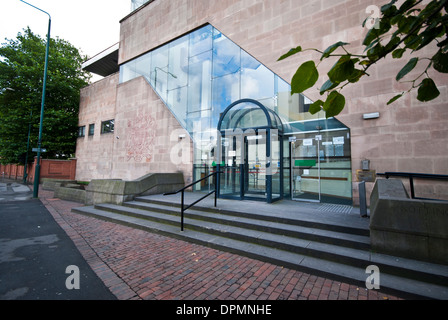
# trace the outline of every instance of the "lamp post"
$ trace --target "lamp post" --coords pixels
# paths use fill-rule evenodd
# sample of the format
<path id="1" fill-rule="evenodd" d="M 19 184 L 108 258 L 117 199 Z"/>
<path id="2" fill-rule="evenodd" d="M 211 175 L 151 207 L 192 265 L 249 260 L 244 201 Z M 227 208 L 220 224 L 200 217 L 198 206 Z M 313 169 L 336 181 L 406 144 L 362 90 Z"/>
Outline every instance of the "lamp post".
<path id="1" fill-rule="evenodd" d="M 42 139 L 42 132 L 44 112 L 45 99 L 46 85 L 47 73 L 48 61 L 50 38 L 51 22 L 51 18 L 50 14 L 43 10 L 22 0 L 19 0 L 22 2 L 48 15 L 49 19 L 48 28 L 46 49 L 45 60 L 44 74 L 43 83 L 42 97 L 41 102 L 41 108 L 40 121 L 38 142 L 37 155 L 37 163 L 35 169 L 34 183 L 33 192 L 33 197 L 36 198 L 38 197 L 39 182 L 40 174 L 40 162 Z"/>

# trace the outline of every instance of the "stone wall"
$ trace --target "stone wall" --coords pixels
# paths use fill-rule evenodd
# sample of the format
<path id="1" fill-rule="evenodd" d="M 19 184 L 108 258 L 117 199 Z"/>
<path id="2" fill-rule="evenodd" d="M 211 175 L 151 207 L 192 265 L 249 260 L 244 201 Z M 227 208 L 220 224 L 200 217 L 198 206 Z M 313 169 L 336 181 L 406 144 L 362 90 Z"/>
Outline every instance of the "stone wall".
<path id="1" fill-rule="evenodd" d="M 81 89 L 79 116 L 79 126 L 86 126 L 86 132 L 85 137 L 81 137 L 77 139 L 76 154 L 78 162 L 76 172 L 76 179 L 80 181 L 89 181 L 92 179 L 109 178 L 113 171 L 113 159 L 114 145 L 116 139 L 114 133 L 101 134 L 101 122 L 113 119 L 115 118 L 116 93 L 119 77 L 118 73 L 101 80 Z M 88 129 L 90 124 L 95 124 L 95 131 L 93 136 L 88 136 Z"/>
<path id="2" fill-rule="evenodd" d="M 410 199 L 401 181 L 393 179 L 378 179 L 373 190 L 371 197 L 370 230 L 370 235 L 372 250 L 381 253 L 444 264 L 448 264 L 448 202 L 425 200 Z"/>
<path id="3" fill-rule="evenodd" d="M 97 82 L 81 90 L 81 99 L 79 121 L 79 126 L 86 125 L 86 136 L 78 139 L 76 152 L 78 163 L 76 174 L 76 179 L 89 181 L 93 179 L 114 179 L 133 180 L 150 173 L 167 173 L 182 172 L 186 183 L 192 182 L 192 157 L 193 149 L 191 140 L 188 134 L 181 126 L 144 78 L 138 78 L 122 84 L 118 85 L 118 73 Z M 101 134 L 101 121 L 114 119 L 114 133 Z M 88 125 L 95 122 L 95 132 L 93 136 L 88 136 Z M 184 135 L 184 139 L 180 140 L 178 135 Z"/>

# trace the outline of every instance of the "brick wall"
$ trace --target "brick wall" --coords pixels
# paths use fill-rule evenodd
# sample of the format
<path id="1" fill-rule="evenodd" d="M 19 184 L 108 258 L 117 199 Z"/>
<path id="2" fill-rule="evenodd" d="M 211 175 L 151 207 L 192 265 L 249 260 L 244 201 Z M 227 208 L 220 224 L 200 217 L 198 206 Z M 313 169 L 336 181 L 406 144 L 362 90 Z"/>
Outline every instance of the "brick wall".
<path id="1" fill-rule="evenodd" d="M 40 179 L 44 178 L 57 179 L 64 179 L 73 180 L 75 179 L 76 165 L 77 159 L 63 160 L 41 159 Z M 23 180 L 24 176 L 24 166 L 16 164 L 10 164 L 4 165 L 0 164 L 0 178 L 3 178 L 17 180 Z M 33 162 L 27 166 L 27 183 L 34 183 L 35 168 L 37 161 L 37 156 Z"/>

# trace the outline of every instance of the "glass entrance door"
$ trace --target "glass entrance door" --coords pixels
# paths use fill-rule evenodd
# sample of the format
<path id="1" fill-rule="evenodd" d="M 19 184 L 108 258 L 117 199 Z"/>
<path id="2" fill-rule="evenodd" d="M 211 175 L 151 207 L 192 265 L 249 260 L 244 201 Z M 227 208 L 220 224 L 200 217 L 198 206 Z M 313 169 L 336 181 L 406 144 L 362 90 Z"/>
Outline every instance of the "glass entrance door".
<path id="1" fill-rule="evenodd" d="M 232 198 L 262 200 L 266 200 L 267 192 L 267 188 L 266 167 L 267 163 L 266 148 L 266 132 L 257 132 L 249 134 L 245 134 L 241 133 L 235 136 L 227 136 L 222 138 L 222 150 L 223 160 L 220 167 L 222 173 L 220 177 L 220 195 L 226 197 Z"/>
<path id="2" fill-rule="evenodd" d="M 293 137 L 295 138 L 290 139 L 291 143 L 291 176 L 291 196 L 293 200 L 311 201 L 320 202 L 321 198 L 321 174 L 320 157 L 318 156 L 320 153 L 320 147 L 319 140 L 321 136 L 313 134 L 315 135 L 304 135 L 299 138 Z"/>
<path id="3" fill-rule="evenodd" d="M 245 150 L 244 161 L 244 186 L 242 194 L 245 199 L 254 198 L 266 200 L 266 168 L 267 162 L 266 151 L 266 132 L 257 132 L 253 135 L 248 135 L 244 137 L 244 146 Z"/>
<path id="4" fill-rule="evenodd" d="M 351 158 L 350 145 L 350 132 L 346 129 L 295 134 L 289 137 L 290 147 L 291 169 L 291 177 L 290 182 L 291 196 L 292 200 L 311 201 L 351 205 L 352 201 Z"/>

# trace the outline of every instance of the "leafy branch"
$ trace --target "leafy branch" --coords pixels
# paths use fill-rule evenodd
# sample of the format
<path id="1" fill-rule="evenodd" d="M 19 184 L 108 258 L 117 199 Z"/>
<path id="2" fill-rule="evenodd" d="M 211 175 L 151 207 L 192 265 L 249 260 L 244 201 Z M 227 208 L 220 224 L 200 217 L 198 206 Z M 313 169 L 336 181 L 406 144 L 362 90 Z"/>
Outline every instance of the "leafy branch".
<path id="1" fill-rule="evenodd" d="M 300 46 L 292 49 L 277 60 L 283 60 L 293 55 L 307 51 L 314 51 L 320 54 L 321 58 L 317 65 L 313 60 L 304 62 L 297 70 L 291 81 L 291 94 L 301 93 L 315 85 L 319 78 L 318 66 L 324 59 L 338 58 L 333 66 L 327 73 L 328 78 L 319 89 L 320 95 L 326 94 L 326 98 L 315 101 L 310 107 L 309 112 L 315 114 L 323 109 L 326 113 L 326 118 L 338 115 L 345 108 L 345 98 L 341 93 L 342 89 L 347 85 L 358 82 L 363 76 L 369 76 L 368 69 L 390 54 L 395 59 L 401 59 L 407 50 L 413 53 L 420 50 L 435 40 L 438 48 L 436 53 L 430 58 L 412 57 L 396 75 L 396 81 L 400 81 L 416 67 L 419 62 L 429 59 L 429 64 L 421 74 L 412 81 L 410 89 L 395 96 L 388 101 L 388 105 L 415 89 L 419 90 L 416 98 L 420 101 L 430 101 L 441 95 L 435 83 L 430 77 L 428 71 L 432 68 L 441 73 L 448 73 L 448 39 L 447 35 L 448 27 L 448 0 L 433 0 L 424 7 L 419 7 L 423 0 L 406 0 L 398 9 L 396 5 L 397 0 L 393 0 L 381 7 L 381 18 L 375 23 L 375 27 L 369 30 L 362 43 L 366 50 L 361 54 L 352 54 L 346 48 L 350 43 L 338 41 L 323 51 L 314 48 L 304 49 Z M 364 28 L 366 22 L 374 18 L 368 17 L 363 23 Z"/>

